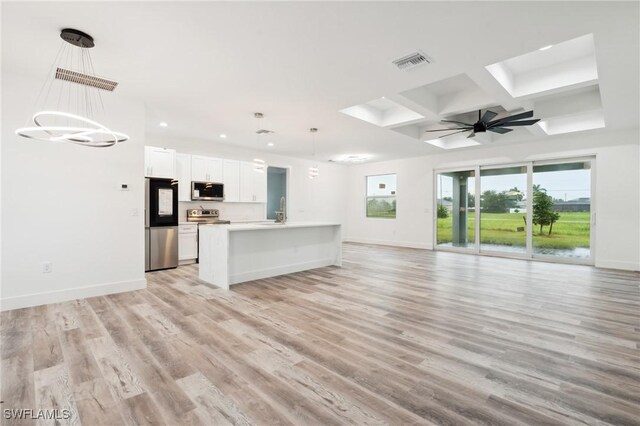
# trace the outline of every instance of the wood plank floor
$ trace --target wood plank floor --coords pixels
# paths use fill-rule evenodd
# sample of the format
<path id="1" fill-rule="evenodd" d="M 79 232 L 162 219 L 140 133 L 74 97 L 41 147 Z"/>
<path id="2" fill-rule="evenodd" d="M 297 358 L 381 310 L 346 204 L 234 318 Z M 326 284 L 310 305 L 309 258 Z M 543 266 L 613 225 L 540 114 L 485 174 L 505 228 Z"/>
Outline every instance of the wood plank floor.
<path id="1" fill-rule="evenodd" d="M 2 408 L 69 409 L 73 415 L 59 424 L 107 425 L 164 424 L 175 425 L 222 424 L 434 424 L 467 425 L 473 424 L 530 425 L 640 424 L 640 274 L 575 266 L 345 243 L 343 268 L 330 267 L 234 286 L 231 292 L 207 287 L 197 280 L 197 265 L 147 274 L 148 289 L 2 313 Z M 30 421 L 3 420 L 3 424 L 34 424 Z"/>

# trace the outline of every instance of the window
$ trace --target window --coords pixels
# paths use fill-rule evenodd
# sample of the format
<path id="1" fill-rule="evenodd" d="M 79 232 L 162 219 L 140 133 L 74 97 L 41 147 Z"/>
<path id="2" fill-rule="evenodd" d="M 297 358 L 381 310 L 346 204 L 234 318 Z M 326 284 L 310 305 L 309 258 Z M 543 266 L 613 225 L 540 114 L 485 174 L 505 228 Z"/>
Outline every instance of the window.
<path id="1" fill-rule="evenodd" d="M 396 218 L 396 174 L 367 176 L 366 181 L 367 186 L 366 203 L 366 216 L 373 218 Z"/>

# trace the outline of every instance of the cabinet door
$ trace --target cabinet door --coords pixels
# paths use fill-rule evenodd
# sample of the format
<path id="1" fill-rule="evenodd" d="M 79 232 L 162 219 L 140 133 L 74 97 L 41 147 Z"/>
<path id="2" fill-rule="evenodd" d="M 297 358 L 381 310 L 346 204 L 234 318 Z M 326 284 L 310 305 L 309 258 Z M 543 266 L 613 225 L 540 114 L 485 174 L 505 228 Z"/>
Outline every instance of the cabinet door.
<path id="1" fill-rule="evenodd" d="M 192 180 L 196 181 L 211 182 L 222 182 L 223 176 L 223 159 L 201 156 L 194 156 L 192 158 Z"/>
<path id="2" fill-rule="evenodd" d="M 223 160 L 223 177 L 222 181 L 224 184 L 225 202 L 236 202 L 240 201 L 240 162 L 235 160 Z"/>
<path id="3" fill-rule="evenodd" d="M 208 167 L 209 181 L 218 183 L 223 182 L 223 160 L 218 158 L 209 158 Z"/>
<path id="4" fill-rule="evenodd" d="M 209 176 L 209 159 L 208 157 L 192 155 L 191 158 L 191 180 L 194 181 L 206 182 L 210 181 Z"/>
<path id="5" fill-rule="evenodd" d="M 254 172 L 254 201 L 261 203 L 267 203 L 267 172 Z"/>
<path id="6" fill-rule="evenodd" d="M 256 173 L 253 169 L 253 164 L 249 162 L 244 162 L 240 162 L 240 202 L 254 202 L 254 195 L 255 197 L 254 188 L 254 176 Z"/>
<path id="7" fill-rule="evenodd" d="M 145 173 L 147 177 L 170 178 L 175 179 L 176 177 L 175 150 L 171 149 L 155 147 L 145 147 Z"/>
<path id="8" fill-rule="evenodd" d="M 191 201 L 191 155 L 185 154 L 176 154 L 176 171 L 178 182 L 178 197 L 179 201 Z"/>
<path id="9" fill-rule="evenodd" d="M 197 233 L 179 233 L 179 260 L 188 260 L 197 258 L 197 252 L 198 248 L 197 243 Z"/>

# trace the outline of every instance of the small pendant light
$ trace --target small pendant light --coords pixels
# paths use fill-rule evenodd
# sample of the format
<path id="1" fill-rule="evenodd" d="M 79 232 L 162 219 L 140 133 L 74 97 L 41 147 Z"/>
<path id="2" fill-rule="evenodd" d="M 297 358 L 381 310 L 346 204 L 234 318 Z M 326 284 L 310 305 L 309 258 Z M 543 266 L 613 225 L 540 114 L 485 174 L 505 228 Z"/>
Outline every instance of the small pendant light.
<path id="1" fill-rule="evenodd" d="M 253 163 L 254 171 L 260 173 L 264 173 L 267 167 L 266 162 L 262 159 L 256 157 L 253 159 Z M 259 129 L 256 131 L 257 135 L 257 145 L 260 149 L 260 140 L 261 134 L 266 132 L 261 126 L 263 114 L 259 112 L 254 113 L 254 117 L 259 120 Z"/>
<path id="2" fill-rule="evenodd" d="M 319 169 L 317 165 L 317 163 L 315 163 L 315 155 L 316 151 L 315 144 L 315 135 L 318 131 L 318 129 L 316 128 L 310 128 L 310 131 L 312 135 L 312 156 L 314 161 L 313 165 L 309 167 L 308 174 L 309 179 L 314 179 L 319 176 Z"/>

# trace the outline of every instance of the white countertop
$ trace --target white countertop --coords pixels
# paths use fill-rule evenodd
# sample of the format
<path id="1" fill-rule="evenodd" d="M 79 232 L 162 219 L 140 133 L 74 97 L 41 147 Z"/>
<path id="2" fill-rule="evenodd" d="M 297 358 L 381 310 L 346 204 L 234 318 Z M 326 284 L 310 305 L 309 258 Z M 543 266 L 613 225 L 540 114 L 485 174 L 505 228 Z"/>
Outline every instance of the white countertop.
<path id="1" fill-rule="evenodd" d="M 231 220 L 229 221 L 233 224 L 268 224 L 276 222 L 273 220 Z M 199 222 L 180 221 L 179 224 L 180 226 L 193 225 L 197 225 L 199 224 Z M 202 225 L 204 225 L 207 223 L 200 223 Z M 219 226 L 221 224 L 215 224 Z"/>
<path id="2" fill-rule="evenodd" d="M 261 223 L 235 223 L 224 225 L 200 225 L 204 227 L 214 226 L 218 229 L 225 229 L 229 231 L 241 231 L 279 229 L 304 228 L 332 226 L 341 226 L 337 223 L 319 222 L 288 222 L 284 224 L 281 224 L 273 222 L 265 222 Z"/>
<path id="3" fill-rule="evenodd" d="M 251 220 L 243 219 L 245 220 L 241 220 L 227 219 L 233 224 L 238 224 L 257 223 L 271 223 L 275 222 L 275 220 L 263 219 L 257 220 L 255 219 Z"/>

